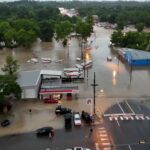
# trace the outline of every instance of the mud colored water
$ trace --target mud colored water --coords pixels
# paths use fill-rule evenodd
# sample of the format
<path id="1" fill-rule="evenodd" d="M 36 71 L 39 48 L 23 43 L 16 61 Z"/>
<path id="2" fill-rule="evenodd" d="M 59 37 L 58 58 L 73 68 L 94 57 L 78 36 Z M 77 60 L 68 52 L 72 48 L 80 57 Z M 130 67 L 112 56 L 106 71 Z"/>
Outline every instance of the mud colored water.
<path id="1" fill-rule="evenodd" d="M 93 97 L 93 89 L 91 85 L 93 81 L 93 75 L 96 71 L 96 82 L 100 85 L 96 89 L 97 93 L 109 97 L 135 97 L 150 96 L 150 67 L 144 68 L 140 68 L 132 71 L 132 75 L 129 70 L 129 69 L 117 59 L 114 52 L 110 50 L 108 46 L 112 30 L 110 30 L 98 27 L 94 27 L 95 34 L 94 32 L 89 40 L 88 38 L 88 43 L 91 44 L 92 49 L 90 51 L 93 62 L 93 67 L 87 71 L 85 75 L 86 79 L 84 84 L 78 84 L 80 89 L 80 97 L 84 98 L 85 97 Z M 82 63 L 76 61 L 76 57 L 81 57 L 81 50 L 78 43 L 78 40 L 74 38 L 71 38 L 69 47 L 64 48 L 60 42 L 56 42 L 54 39 L 52 43 L 42 43 L 40 40 L 33 44 L 33 46 L 29 49 L 18 48 L 12 50 L 8 49 L 4 49 L 4 50 L 0 52 L 0 67 L 2 67 L 5 61 L 6 56 L 11 54 L 17 59 L 20 65 L 20 70 L 30 70 L 45 69 L 58 70 L 62 70 L 67 67 L 73 67 L 77 63 Z M 46 64 L 41 62 L 41 57 L 47 57 L 52 59 L 52 62 Z M 27 63 L 27 60 L 35 57 L 40 61 L 37 63 Z M 111 55 L 113 59 L 112 62 L 107 62 L 107 55 Z M 56 61 L 60 59 L 64 60 L 60 63 L 56 63 Z M 100 90 L 104 91 L 101 93 Z"/>

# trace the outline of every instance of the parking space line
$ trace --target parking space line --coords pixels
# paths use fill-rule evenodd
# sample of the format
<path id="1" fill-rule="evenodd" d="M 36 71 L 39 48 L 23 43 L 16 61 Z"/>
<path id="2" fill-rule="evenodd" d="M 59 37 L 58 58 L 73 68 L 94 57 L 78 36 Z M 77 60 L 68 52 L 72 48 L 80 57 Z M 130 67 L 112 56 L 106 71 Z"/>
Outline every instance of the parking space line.
<path id="1" fill-rule="evenodd" d="M 125 102 L 133 114 L 135 114 L 135 113 L 127 101 L 126 99 Z"/>
<path id="2" fill-rule="evenodd" d="M 117 103 L 123 114 L 125 114 L 125 113 L 119 102 L 117 100 Z"/>
<path id="3" fill-rule="evenodd" d="M 120 127 L 120 125 L 118 121 L 119 120 L 116 121 L 119 127 Z"/>
<path id="4" fill-rule="evenodd" d="M 129 145 L 128 144 L 129 149 L 132 150 L 131 146 Z"/>

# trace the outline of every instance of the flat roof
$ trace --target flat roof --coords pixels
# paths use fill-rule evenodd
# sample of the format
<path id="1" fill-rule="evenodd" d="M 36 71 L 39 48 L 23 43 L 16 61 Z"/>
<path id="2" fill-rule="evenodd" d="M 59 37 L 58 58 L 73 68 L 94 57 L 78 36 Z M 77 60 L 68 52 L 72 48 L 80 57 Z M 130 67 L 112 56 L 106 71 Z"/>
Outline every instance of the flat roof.
<path id="1" fill-rule="evenodd" d="M 34 70 L 30 71 L 22 71 L 19 73 L 17 81 L 20 86 L 22 87 L 26 87 L 35 86 L 37 85 L 40 78 L 41 74 L 46 75 L 58 76 L 62 76 L 62 71 L 45 70 L 44 70 Z"/>
<path id="2" fill-rule="evenodd" d="M 50 70 L 41 70 L 41 73 L 39 74 L 47 75 L 58 76 L 62 76 L 62 71 Z"/>
<path id="3" fill-rule="evenodd" d="M 35 71 L 22 71 L 19 73 L 17 81 L 20 86 L 23 87 L 33 86 L 37 85 L 37 83 L 40 77 L 40 72 L 42 71 L 38 70 L 33 70 Z"/>
<path id="4" fill-rule="evenodd" d="M 128 54 L 132 57 L 133 60 L 139 60 L 150 59 L 150 52 L 148 52 L 140 50 L 127 48 L 122 48 L 124 49 L 119 49 L 122 51 Z"/>

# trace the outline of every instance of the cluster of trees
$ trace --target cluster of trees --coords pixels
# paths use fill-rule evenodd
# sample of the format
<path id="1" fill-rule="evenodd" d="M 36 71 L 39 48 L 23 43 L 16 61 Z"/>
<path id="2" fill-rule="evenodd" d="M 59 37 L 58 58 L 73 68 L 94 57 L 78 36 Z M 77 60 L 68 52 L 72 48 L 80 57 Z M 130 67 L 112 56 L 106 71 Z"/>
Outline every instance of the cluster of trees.
<path id="1" fill-rule="evenodd" d="M 120 30 L 118 30 L 114 32 L 113 33 L 111 37 L 111 42 L 117 46 L 122 47 L 126 47 L 130 48 L 143 50 L 150 51 L 150 33 L 140 32 L 132 32 L 134 31 L 130 32 L 132 31 L 125 33 L 124 33 Z"/>
<path id="2" fill-rule="evenodd" d="M 0 112 L 4 110 L 4 108 L 8 110 L 10 109 L 13 103 L 13 100 L 17 99 L 21 99 L 21 89 L 17 82 L 16 83 L 17 78 L 17 74 L 18 68 L 19 67 L 17 62 L 12 56 L 8 56 L 6 59 L 6 63 L 2 69 L 2 71 L 6 74 L 4 75 L 0 75 Z"/>
<path id="3" fill-rule="evenodd" d="M 140 24 L 144 24 L 144 26 L 150 27 L 150 3 L 148 2 L 88 2 L 46 2 L 24 1 L 17 1 L 19 2 L 7 3 L 0 3 L 0 48 L 5 47 L 13 48 L 19 46 L 27 47 L 31 46 L 34 41 L 39 37 L 43 41 L 51 41 L 56 32 L 55 38 L 58 40 L 62 40 L 64 47 L 67 43 L 67 38 L 70 33 L 75 31 L 81 34 L 88 34 L 85 36 L 89 36 L 92 30 L 90 24 L 90 18 L 85 26 L 83 20 L 81 24 L 76 16 L 71 18 L 66 16 L 61 16 L 58 7 L 73 8 L 77 9 L 81 17 L 96 15 L 99 15 L 100 21 L 104 21 L 112 23 L 117 23 L 119 28 L 121 29 L 125 26 L 131 24 L 137 25 Z M 79 25 L 83 27 L 78 28 Z"/>

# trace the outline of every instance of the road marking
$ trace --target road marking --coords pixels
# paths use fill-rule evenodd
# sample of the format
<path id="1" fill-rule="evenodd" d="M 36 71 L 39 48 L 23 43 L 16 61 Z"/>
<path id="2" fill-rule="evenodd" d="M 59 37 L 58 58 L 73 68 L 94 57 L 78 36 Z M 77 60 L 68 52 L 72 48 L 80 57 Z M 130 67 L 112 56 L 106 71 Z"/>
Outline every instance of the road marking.
<path id="1" fill-rule="evenodd" d="M 108 138 L 100 138 L 101 141 L 108 141 Z"/>
<path id="2" fill-rule="evenodd" d="M 131 146 L 129 145 L 128 144 L 129 149 L 132 150 Z"/>
<path id="3" fill-rule="evenodd" d="M 133 114 L 135 114 L 135 113 L 127 101 L 127 99 L 125 102 Z"/>
<path id="4" fill-rule="evenodd" d="M 102 134 L 107 132 L 104 130 L 103 131 L 99 131 L 100 135 L 102 132 Z"/>
<path id="5" fill-rule="evenodd" d="M 103 150 L 111 150 L 110 146 L 109 148 L 103 148 Z"/>
<path id="6" fill-rule="evenodd" d="M 134 117 L 132 116 L 130 116 L 131 120 L 134 120 Z"/>
<path id="7" fill-rule="evenodd" d="M 104 130 L 106 128 L 102 127 L 97 128 L 100 130 Z"/>
<path id="8" fill-rule="evenodd" d="M 116 121 L 119 127 L 120 127 L 120 125 L 118 121 Z"/>
<path id="9" fill-rule="evenodd" d="M 111 144 L 107 142 L 108 143 L 102 143 L 103 146 L 110 146 Z"/>
<path id="10" fill-rule="evenodd" d="M 121 120 L 125 120 L 124 119 L 121 115 L 120 118 Z"/>
<path id="11" fill-rule="evenodd" d="M 100 134 L 100 137 L 108 137 L 108 135 L 106 134 Z"/>
<path id="12" fill-rule="evenodd" d="M 150 117 L 149 116 L 145 116 L 146 119 L 149 120 L 150 120 Z"/>
<path id="13" fill-rule="evenodd" d="M 96 150 L 101 150 L 99 148 L 99 144 L 97 143 L 95 143 Z"/>
<path id="14" fill-rule="evenodd" d="M 123 113 L 124 115 L 125 113 L 119 102 L 117 100 L 117 103 L 119 107 Z"/>
<path id="15" fill-rule="evenodd" d="M 114 119 L 111 117 L 109 117 L 109 120 L 112 121 Z"/>
<path id="16" fill-rule="evenodd" d="M 104 117 L 107 117 L 118 116 L 131 115 L 135 115 L 135 113 L 124 113 L 126 114 L 121 113 L 117 113 L 111 114 L 113 113 L 109 114 L 103 114 Z M 143 114 L 139 114 L 137 115 L 141 115 Z"/>

